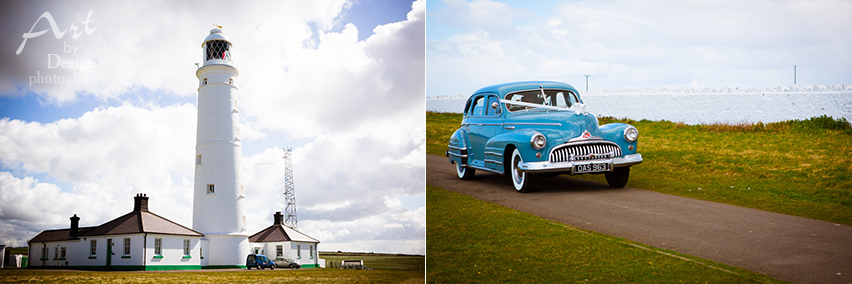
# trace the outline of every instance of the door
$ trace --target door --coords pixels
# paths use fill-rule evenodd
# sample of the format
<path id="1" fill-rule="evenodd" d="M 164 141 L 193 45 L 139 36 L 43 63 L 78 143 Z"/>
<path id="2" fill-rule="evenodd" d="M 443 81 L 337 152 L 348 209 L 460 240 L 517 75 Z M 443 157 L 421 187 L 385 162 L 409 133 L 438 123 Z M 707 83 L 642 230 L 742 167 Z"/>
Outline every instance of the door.
<path id="1" fill-rule="evenodd" d="M 496 149 L 487 149 L 486 146 L 487 141 L 502 131 L 503 122 L 502 115 L 502 108 L 497 96 L 493 94 L 487 94 L 477 99 L 477 105 L 481 105 L 481 112 L 472 114 L 469 118 L 469 138 L 471 145 L 474 149 L 471 152 L 475 158 L 474 166 L 502 171 L 502 159 L 493 155 Z"/>
<path id="2" fill-rule="evenodd" d="M 111 269 L 111 262 L 113 253 L 112 250 L 112 239 L 107 239 L 106 244 L 107 244 L 106 255 L 106 265 L 107 269 Z"/>

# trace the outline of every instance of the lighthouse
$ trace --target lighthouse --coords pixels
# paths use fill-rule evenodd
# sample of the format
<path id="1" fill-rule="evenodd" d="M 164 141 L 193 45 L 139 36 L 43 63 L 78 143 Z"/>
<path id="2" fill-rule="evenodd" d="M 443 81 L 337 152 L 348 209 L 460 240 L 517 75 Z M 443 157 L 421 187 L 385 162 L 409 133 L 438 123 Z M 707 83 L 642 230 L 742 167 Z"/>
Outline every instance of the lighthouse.
<path id="1" fill-rule="evenodd" d="M 202 62 L 196 72 L 198 80 L 198 102 L 197 133 L 192 228 L 204 234 L 201 243 L 202 266 L 209 268 L 245 267 L 245 258 L 250 252 L 246 221 L 245 193 L 241 176 L 241 159 L 242 153 L 239 127 L 238 92 L 236 81 L 239 73 L 231 56 L 232 44 L 219 27 L 212 29 L 201 45 L 203 55 Z"/>

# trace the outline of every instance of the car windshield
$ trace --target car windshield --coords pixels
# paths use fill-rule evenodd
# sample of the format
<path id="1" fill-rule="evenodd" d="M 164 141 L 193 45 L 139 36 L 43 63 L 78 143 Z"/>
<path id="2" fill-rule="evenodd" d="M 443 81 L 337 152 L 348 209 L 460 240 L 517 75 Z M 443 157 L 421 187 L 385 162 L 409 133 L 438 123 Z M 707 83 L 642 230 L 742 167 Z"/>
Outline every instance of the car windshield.
<path id="1" fill-rule="evenodd" d="M 530 104 L 553 107 L 570 108 L 573 104 L 577 103 L 577 99 L 573 92 L 564 90 L 544 90 L 544 96 L 540 89 L 512 93 L 505 95 L 505 100 L 515 102 L 525 103 L 525 105 L 506 103 L 509 111 L 513 111 L 526 110 L 536 108 L 536 106 L 528 105 Z"/>

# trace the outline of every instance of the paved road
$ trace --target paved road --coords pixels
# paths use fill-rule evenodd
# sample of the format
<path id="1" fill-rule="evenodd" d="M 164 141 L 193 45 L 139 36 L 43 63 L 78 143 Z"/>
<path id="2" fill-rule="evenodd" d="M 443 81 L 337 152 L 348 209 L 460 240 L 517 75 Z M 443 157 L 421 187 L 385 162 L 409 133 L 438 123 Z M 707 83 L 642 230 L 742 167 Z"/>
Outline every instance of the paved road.
<path id="1" fill-rule="evenodd" d="M 463 181 L 457 178 L 454 168 L 445 157 L 427 155 L 427 184 L 440 187 L 471 196 L 484 201 L 533 214 L 557 222 L 703 258 L 765 274 L 778 279 L 799 283 L 852 283 L 852 226 L 792 216 L 631 188 L 613 189 L 604 184 L 575 179 L 563 176 L 546 179 L 546 185 L 540 184 L 536 191 L 526 194 L 517 193 L 503 176 L 477 171 L 475 180 Z"/>

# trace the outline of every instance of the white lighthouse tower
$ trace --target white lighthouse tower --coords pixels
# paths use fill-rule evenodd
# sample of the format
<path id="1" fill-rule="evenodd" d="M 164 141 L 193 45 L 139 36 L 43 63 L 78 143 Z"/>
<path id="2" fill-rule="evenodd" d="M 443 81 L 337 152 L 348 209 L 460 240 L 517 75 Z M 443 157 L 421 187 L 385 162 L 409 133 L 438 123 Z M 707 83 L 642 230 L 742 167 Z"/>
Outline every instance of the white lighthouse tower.
<path id="1" fill-rule="evenodd" d="M 203 61 L 195 73 L 199 81 L 198 92 L 198 109 L 196 159 L 192 229 L 205 234 L 201 248 L 202 266 L 213 268 L 244 267 L 246 257 L 250 252 L 246 221 L 245 195 L 241 175 L 241 144 L 238 124 L 239 120 L 236 79 L 240 75 L 231 58 L 231 43 L 219 27 L 211 30 L 202 44 Z"/>

